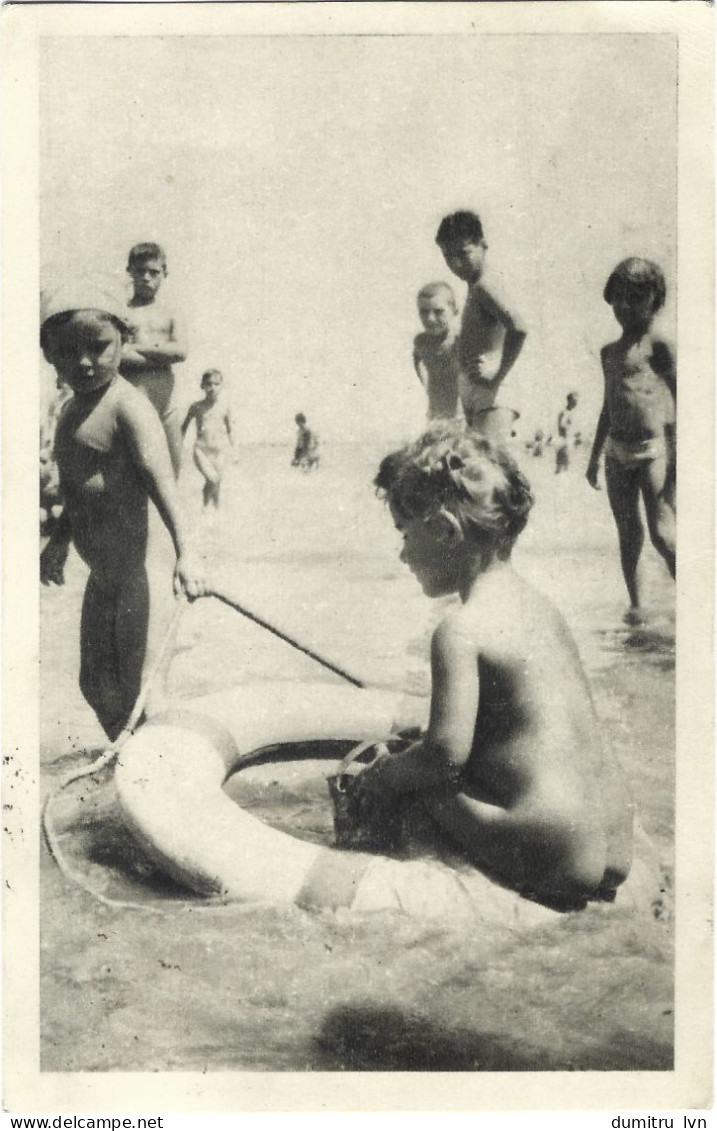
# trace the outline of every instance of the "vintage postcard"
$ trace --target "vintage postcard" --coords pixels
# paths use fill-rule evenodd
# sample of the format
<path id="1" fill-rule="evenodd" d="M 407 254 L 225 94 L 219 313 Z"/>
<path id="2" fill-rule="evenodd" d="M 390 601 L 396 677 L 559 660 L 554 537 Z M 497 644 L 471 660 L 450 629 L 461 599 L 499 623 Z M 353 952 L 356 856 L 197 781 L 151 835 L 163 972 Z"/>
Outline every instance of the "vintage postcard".
<path id="1" fill-rule="evenodd" d="M 13 1113 L 503 1112 L 600 1111 L 609 1119 L 707 1109 L 712 1103 L 714 365 L 713 218 L 713 9 L 708 3 L 448 3 L 7 4 L 2 11 L 3 95 L 4 1108 Z"/>

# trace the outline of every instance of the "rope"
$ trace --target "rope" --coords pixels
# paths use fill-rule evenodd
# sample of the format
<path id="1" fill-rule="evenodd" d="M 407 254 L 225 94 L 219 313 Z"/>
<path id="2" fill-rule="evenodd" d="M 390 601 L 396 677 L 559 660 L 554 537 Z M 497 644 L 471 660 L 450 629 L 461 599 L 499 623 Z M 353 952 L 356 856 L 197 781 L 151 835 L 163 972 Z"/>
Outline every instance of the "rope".
<path id="1" fill-rule="evenodd" d="M 244 606 L 228 594 L 213 588 L 208 588 L 205 593 L 206 596 L 212 596 L 222 602 L 320 664 L 333 672 L 356 687 L 365 688 L 367 683 L 312 650 Z"/>
<path id="2" fill-rule="evenodd" d="M 124 727 L 112 745 L 90 765 L 74 771 L 67 775 L 46 798 L 41 811 L 41 820 L 44 836 L 51 855 L 64 875 L 104 904 L 112 906 L 155 909 L 148 905 L 112 900 L 89 888 L 83 878 L 71 868 L 60 845 L 51 815 L 52 808 L 59 795 L 71 784 L 86 777 L 94 776 L 114 762 L 126 742 L 133 734 L 143 711 L 147 697 L 164 661 L 187 602 L 184 598 L 178 598 L 171 620 L 156 657 L 141 687 L 132 711 Z"/>

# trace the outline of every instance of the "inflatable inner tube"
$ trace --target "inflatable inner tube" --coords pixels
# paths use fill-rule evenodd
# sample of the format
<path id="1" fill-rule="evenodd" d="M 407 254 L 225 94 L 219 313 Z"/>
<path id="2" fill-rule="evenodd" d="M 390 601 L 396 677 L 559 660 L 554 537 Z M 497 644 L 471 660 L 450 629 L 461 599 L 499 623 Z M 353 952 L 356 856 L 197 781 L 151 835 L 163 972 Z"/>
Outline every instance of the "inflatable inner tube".
<path id="1" fill-rule="evenodd" d="M 419 917 L 444 919 L 462 916 L 509 925 L 543 923 L 561 914 L 504 889 L 473 869 L 456 871 L 434 860 L 402 860 L 308 843 L 269 826 L 239 807 L 222 789 L 227 779 L 245 767 L 275 760 L 275 745 L 316 740 L 379 740 L 396 731 L 426 724 L 428 701 L 402 694 L 325 684 L 261 683 L 194 700 L 185 708 L 175 708 L 152 719 L 124 745 L 116 764 L 115 787 L 125 821 L 147 855 L 178 882 L 201 895 L 241 901 L 260 901 L 278 905 L 295 904 L 308 909 L 345 907 L 357 912 L 394 909 Z M 620 903 L 628 897 L 629 881 L 621 888 Z M 308 745 L 305 757 L 317 757 Z"/>

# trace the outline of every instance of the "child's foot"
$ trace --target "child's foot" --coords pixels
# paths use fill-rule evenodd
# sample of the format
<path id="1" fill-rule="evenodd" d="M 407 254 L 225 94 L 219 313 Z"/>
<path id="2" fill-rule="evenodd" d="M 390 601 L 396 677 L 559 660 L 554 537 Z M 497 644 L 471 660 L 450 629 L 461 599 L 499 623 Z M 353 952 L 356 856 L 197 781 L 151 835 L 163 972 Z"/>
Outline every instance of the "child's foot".
<path id="1" fill-rule="evenodd" d="M 623 622 L 627 625 L 634 627 L 643 626 L 647 624 L 647 614 L 640 608 L 632 605 L 626 612 L 623 617 Z"/>

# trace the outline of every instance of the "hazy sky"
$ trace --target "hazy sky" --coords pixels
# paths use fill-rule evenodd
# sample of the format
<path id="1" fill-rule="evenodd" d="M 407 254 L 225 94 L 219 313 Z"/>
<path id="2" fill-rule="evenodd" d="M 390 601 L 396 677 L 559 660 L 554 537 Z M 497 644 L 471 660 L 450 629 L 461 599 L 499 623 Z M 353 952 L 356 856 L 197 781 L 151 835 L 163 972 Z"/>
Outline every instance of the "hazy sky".
<path id="1" fill-rule="evenodd" d="M 620 258 L 644 254 L 664 266 L 674 304 L 676 208 L 676 48 L 667 35 L 468 35 L 466 36 L 46 38 L 41 55 L 41 259 L 45 281 L 82 273 L 114 274 L 123 286 L 127 249 L 138 240 L 157 239 L 169 252 L 168 292 L 190 321 L 191 356 L 177 372 L 181 400 L 198 395 L 199 375 L 209 365 L 225 370 L 242 438 L 286 438 L 300 408 L 326 437 L 400 436 L 412 433 L 423 420 L 423 397 L 411 367 L 411 338 L 418 331 L 414 294 L 424 282 L 449 277 L 433 238 L 442 214 L 462 206 L 480 211 L 489 244 L 489 262 L 529 326 L 529 344 L 505 387 L 505 397 L 537 426 L 552 422 L 568 388 L 581 390 L 586 419 L 596 414 L 602 394 L 597 349 L 618 330 L 601 296 L 605 278 Z"/>

